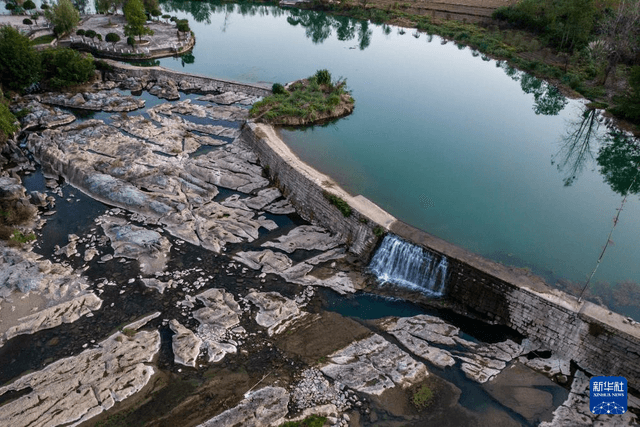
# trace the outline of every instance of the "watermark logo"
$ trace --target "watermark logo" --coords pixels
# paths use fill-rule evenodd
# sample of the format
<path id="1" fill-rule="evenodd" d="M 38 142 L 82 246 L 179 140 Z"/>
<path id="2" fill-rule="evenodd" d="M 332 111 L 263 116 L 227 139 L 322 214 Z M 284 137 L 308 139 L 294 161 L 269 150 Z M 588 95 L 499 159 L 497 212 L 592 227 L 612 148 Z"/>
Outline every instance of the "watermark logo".
<path id="1" fill-rule="evenodd" d="M 624 414 L 627 410 L 627 381 L 624 377 L 602 376 L 597 377 L 592 377 L 590 381 L 590 409 L 593 414 Z"/>

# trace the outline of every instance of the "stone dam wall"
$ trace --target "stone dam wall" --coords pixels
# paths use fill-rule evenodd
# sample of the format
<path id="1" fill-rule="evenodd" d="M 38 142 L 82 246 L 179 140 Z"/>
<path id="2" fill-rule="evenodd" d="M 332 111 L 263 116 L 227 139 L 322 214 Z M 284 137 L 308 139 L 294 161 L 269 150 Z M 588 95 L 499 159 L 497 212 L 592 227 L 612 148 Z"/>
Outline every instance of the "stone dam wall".
<path id="1" fill-rule="evenodd" d="M 396 219 L 362 196 L 353 197 L 343 190 L 329 177 L 317 171 L 300 160 L 277 135 L 272 127 L 250 122 L 244 126 L 241 137 L 249 144 L 259 157 L 262 166 L 283 194 L 288 197 L 300 215 L 306 220 L 324 227 L 339 235 L 347 241 L 352 252 L 364 259 L 368 258 L 377 241 L 374 229 L 379 226 L 385 227 Z M 346 216 L 326 198 L 330 193 L 346 201 L 352 209 L 352 215 Z"/>
<path id="2" fill-rule="evenodd" d="M 345 237 L 351 246 L 351 251 L 365 260 L 369 258 L 377 242 L 376 231 L 383 229 L 437 254 L 446 256 L 449 261 L 447 296 L 457 312 L 482 319 L 491 323 L 509 326 L 534 342 L 562 357 L 575 361 L 580 367 L 594 375 L 609 375 L 624 376 L 634 390 L 640 390 L 640 325 L 600 306 L 584 301 L 579 302 L 575 297 L 548 286 L 543 279 L 521 270 L 507 267 L 482 257 L 399 221 L 364 197 L 350 195 L 327 177 L 300 160 L 277 135 L 272 127 L 249 122 L 244 127 L 242 137 L 256 152 L 262 165 L 284 194 L 288 196 L 303 218 L 323 226 Z M 348 203 L 354 212 L 347 218 L 324 197 L 326 192 L 337 195 Z"/>

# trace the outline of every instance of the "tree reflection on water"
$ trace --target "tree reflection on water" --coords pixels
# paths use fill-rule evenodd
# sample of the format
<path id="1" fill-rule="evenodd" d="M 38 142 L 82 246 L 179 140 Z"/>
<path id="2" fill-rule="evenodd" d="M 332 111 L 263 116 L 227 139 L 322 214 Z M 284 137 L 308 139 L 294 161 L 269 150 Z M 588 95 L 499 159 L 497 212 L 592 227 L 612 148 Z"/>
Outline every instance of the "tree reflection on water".
<path id="1" fill-rule="evenodd" d="M 565 176 L 563 180 L 565 186 L 571 186 L 578 177 L 588 163 L 594 159 L 594 154 L 598 144 L 602 142 L 602 137 L 598 131 L 603 119 L 599 110 L 586 107 L 581 116 L 578 120 L 569 123 L 566 135 L 561 139 L 559 152 L 552 157 L 552 164 L 556 164 L 559 171 L 564 172 Z"/>

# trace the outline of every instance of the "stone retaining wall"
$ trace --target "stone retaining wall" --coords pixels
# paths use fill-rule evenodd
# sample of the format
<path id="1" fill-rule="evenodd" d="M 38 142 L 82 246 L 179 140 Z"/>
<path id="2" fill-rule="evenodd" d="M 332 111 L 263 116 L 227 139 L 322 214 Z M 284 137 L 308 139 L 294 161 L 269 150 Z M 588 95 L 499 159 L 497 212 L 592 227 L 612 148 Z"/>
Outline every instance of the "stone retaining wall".
<path id="1" fill-rule="evenodd" d="M 172 79 L 182 87 L 179 83 L 184 81 L 192 86 L 200 88 L 199 92 L 205 93 L 210 92 L 240 92 L 255 96 L 267 96 L 271 94 L 270 88 L 255 84 L 242 83 L 224 79 L 214 78 L 192 74 L 178 72 L 158 66 L 154 67 L 137 67 L 110 60 L 103 60 L 113 67 L 113 71 L 109 73 L 109 78 L 118 81 L 118 74 L 122 74 L 130 77 L 143 78 L 147 80 L 157 80 L 161 78 L 165 78 Z"/>
<path id="2" fill-rule="evenodd" d="M 453 304 L 454 309 L 463 314 L 478 317 L 491 323 L 509 326 L 541 346 L 563 357 L 574 361 L 582 368 L 595 375 L 613 375 L 626 377 L 631 387 L 640 390 L 640 325 L 602 307 L 585 301 L 578 302 L 576 298 L 556 289 L 552 289 L 540 278 L 522 270 L 507 267 L 482 257 L 399 221 L 362 196 L 351 196 L 334 183 L 330 178 L 316 171 L 293 154 L 270 126 L 248 123 L 243 130 L 242 136 L 253 148 L 271 177 L 304 218 L 347 237 L 351 244 L 351 251 L 364 259 L 368 258 L 376 243 L 375 227 L 380 227 L 426 249 L 447 257 L 449 261 L 447 297 Z M 322 194 L 326 191 L 338 195 L 353 208 L 353 215 L 346 219 Z"/>

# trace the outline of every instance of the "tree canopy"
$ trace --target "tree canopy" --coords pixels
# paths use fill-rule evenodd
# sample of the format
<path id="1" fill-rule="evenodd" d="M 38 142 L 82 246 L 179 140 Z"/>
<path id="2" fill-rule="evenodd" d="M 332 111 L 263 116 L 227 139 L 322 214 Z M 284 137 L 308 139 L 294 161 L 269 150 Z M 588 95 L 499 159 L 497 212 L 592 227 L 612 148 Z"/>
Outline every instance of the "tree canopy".
<path id="1" fill-rule="evenodd" d="M 78 10 L 73 5 L 70 0 L 58 0 L 58 3 L 45 10 L 45 17 L 50 21 L 54 28 L 54 31 L 58 36 L 70 33 L 78 24 L 80 20 L 80 16 Z"/>
<path id="2" fill-rule="evenodd" d="M 127 24 L 124 29 L 127 36 L 138 36 L 139 38 L 143 35 L 147 34 L 152 35 L 153 31 L 145 25 L 147 18 L 143 3 L 139 0 L 128 0 L 124 7 L 124 13 Z"/>
<path id="3" fill-rule="evenodd" d="M 40 58 L 27 37 L 21 34 L 14 28 L 10 26 L 0 26 L 0 59 L 0 84 L 5 87 L 14 90 L 20 90 L 38 81 L 41 67 Z"/>

